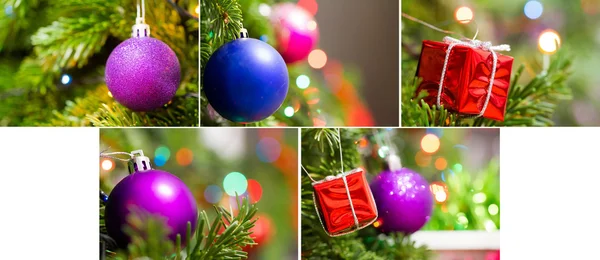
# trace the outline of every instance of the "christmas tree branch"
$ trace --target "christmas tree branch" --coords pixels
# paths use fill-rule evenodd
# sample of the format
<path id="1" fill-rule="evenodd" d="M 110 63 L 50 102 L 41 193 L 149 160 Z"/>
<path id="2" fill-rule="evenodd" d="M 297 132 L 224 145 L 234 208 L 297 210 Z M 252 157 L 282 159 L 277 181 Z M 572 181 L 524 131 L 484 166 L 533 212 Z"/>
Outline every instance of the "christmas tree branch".
<path id="1" fill-rule="evenodd" d="M 206 211 L 201 211 L 198 217 L 198 223 L 195 233 L 195 237 L 191 237 L 191 225 L 189 221 L 184 239 L 179 234 L 175 243 L 167 238 L 169 231 L 164 224 L 164 220 L 159 217 L 138 211 L 128 217 L 129 226 L 124 230 L 132 238 L 127 250 L 108 251 L 112 259 L 132 259 L 140 257 L 148 257 L 152 259 L 187 260 L 234 259 L 246 259 L 248 254 L 241 249 L 246 246 L 257 245 L 250 236 L 250 230 L 254 225 L 256 221 L 255 215 L 257 211 L 256 207 L 245 198 L 241 201 L 236 197 L 236 202 L 239 209 L 238 213 L 234 215 L 225 208 L 214 206 L 216 214 L 211 224 Z M 182 238 L 188 246 L 182 251 Z M 101 210 L 101 228 L 103 224 L 103 210 Z M 101 229 L 104 234 L 106 229 Z"/>
<path id="2" fill-rule="evenodd" d="M 403 72 L 404 78 L 402 86 L 402 126 L 550 126 L 554 124 L 552 117 L 559 102 L 572 99 L 571 89 L 565 84 L 569 75 L 571 62 L 561 50 L 552 60 L 547 73 L 541 73 L 524 85 L 519 82 L 525 66 L 521 65 L 511 79 L 511 85 L 506 108 L 505 118 L 503 122 L 482 118 L 470 119 L 448 111 L 442 107 L 430 106 L 421 100 L 427 94 L 421 93 L 414 97 L 418 82 L 413 76 L 416 70 L 416 61 L 412 60 L 403 61 Z"/>

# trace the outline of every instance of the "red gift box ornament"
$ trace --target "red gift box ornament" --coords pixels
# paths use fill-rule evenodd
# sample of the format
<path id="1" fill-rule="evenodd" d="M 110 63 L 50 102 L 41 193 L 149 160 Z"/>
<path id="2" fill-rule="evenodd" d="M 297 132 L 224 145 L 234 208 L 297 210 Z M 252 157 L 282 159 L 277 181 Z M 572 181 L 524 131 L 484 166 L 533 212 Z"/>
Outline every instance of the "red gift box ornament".
<path id="1" fill-rule="evenodd" d="M 494 47 L 490 42 L 475 40 L 459 40 L 446 35 L 443 42 L 423 41 L 423 47 L 416 76 L 424 79 L 417 89 L 417 94 L 424 90 L 427 91 L 428 96 L 423 99 L 430 105 L 444 105 L 448 110 L 475 117 L 483 117 L 503 122 L 506 108 L 506 103 L 510 82 L 510 76 L 512 68 L 513 58 L 509 56 L 498 54 L 499 51 L 510 51 L 510 46 L 505 44 Z"/>
<path id="2" fill-rule="evenodd" d="M 363 169 L 358 168 L 335 176 L 329 176 L 325 179 L 320 181 L 314 181 L 312 184 L 314 189 L 313 198 L 316 210 L 320 221 L 327 234 L 333 237 L 347 234 L 363 228 L 373 223 L 378 217 L 377 207 Z"/>

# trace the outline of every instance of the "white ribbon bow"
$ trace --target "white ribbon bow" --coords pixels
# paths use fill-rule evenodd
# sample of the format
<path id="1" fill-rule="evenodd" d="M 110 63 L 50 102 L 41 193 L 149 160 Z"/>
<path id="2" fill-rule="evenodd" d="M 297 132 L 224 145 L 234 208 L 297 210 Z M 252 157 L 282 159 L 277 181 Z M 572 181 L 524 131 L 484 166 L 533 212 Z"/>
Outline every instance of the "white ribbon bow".
<path id="1" fill-rule="evenodd" d="M 469 47 L 475 49 L 481 49 L 492 53 L 493 61 L 492 71 L 490 76 L 489 85 L 487 90 L 487 94 L 486 99 L 482 108 L 480 112 L 476 117 L 481 117 L 485 112 L 489 103 L 491 96 L 493 84 L 495 78 L 495 74 L 498 60 L 497 56 L 496 51 L 510 51 L 510 46 L 506 44 L 499 45 L 494 47 L 491 42 L 486 42 L 473 39 L 474 40 L 464 40 L 464 41 L 453 38 L 449 36 L 445 36 L 443 40 L 445 44 L 449 44 L 446 54 L 443 69 L 441 75 L 438 92 L 437 99 L 437 106 L 440 107 L 441 95 L 443 87 L 443 84 L 451 51 L 455 46 L 462 46 Z"/>

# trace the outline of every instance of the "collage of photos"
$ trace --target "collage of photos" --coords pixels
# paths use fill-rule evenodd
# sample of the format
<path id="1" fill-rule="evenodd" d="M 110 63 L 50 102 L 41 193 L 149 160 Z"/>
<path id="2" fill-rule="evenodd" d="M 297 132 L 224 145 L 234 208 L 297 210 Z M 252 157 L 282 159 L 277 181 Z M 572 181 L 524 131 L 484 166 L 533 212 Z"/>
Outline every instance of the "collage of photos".
<path id="1" fill-rule="evenodd" d="M 98 171 L 84 173 L 98 177 L 99 200 L 98 221 L 99 251 L 74 259 L 125 260 L 300 259 L 423 260 L 500 260 L 500 168 L 501 134 L 506 127 L 600 126 L 600 44 L 600 3 L 596 0 L 511 0 L 505 1 L 461 0 L 0 0 L 0 127 L 72 127 L 98 130 Z"/>

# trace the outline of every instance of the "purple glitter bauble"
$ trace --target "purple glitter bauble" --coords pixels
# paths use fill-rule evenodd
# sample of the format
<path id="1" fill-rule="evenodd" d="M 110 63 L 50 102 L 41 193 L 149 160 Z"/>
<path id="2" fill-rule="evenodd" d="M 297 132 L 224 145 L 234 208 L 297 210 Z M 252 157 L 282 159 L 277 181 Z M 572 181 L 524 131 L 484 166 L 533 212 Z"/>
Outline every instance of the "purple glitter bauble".
<path id="1" fill-rule="evenodd" d="M 105 210 L 105 222 L 108 233 L 117 243 L 122 248 L 126 248 L 130 240 L 129 236 L 124 232 L 123 227 L 128 226 L 127 217 L 131 211 L 140 211 L 164 218 L 166 226 L 170 229 L 169 239 L 175 242 L 178 233 L 182 237 L 182 244 L 185 239 L 187 226 L 187 222 L 191 222 L 192 226 L 192 236 L 197 224 L 198 210 L 197 205 L 193 195 L 184 183 L 177 177 L 167 172 L 158 170 L 149 170 L 149 171 L 133 173 L 126 177 L 117 184 L 110 194 L 108 200 Z"/>
<path id="2" fill-rule="evenodd" d="M 391 232 L 401 232 L 409 234 L 416 232 L 424 226 L 431 217 L 433 206 L 433 197 L 430 191 L 428 182 L 419 174 L 407 168 L 393 171 L 387 170 L 378 175 L 372 182 L 370 186 L 374 196 L 378 211 L 380 225 L 379 230 L 386 233 Z"/>
<path id="3" fill-rule="evenodd" d="M 160 107 L 168 103 L 174 96 L 180 83 L 180 66 L 177 57 L 170 47 L 161 41 L 150 37 L 133 37 L 119 44 L 112 52 L 109 57 L 106 65 L 105 76 L 107 87 L 116 101 L 134 111 L 150 111 Z"/>

